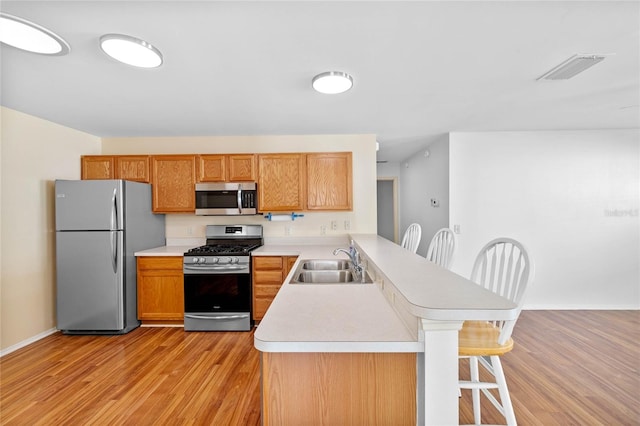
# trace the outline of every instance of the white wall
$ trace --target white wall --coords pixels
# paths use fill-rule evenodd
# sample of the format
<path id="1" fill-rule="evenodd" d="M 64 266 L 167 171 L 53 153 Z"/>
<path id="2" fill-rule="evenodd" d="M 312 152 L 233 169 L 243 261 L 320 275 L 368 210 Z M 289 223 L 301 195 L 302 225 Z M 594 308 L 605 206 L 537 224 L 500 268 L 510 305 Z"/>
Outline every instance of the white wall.
<path id="1" fill-rule="evenodd" d="M 448 137 L 444 136 L 443 138 L 431 144 L 425 149 L 419 151 L 408 159 L 401 163 L 400 176 L 400 239 L 409 225 L 414 222 L 420 224 L 422 228 L 422 237 L 417 253 L 426 256 L 430 240 L 440 228 L 448 226 L 449 214 L 449 146 Z M 430 199 L 437 199 L 439 207 L 431 207 Z"/>
<path id="2" fill-rule="evenodd" d="M 332 237 L 346 236 L 349 232 L 358 233 L 375 233 L 377 228 L 376 215 L 376 182 L 375 135 L 331 135 L 273 136 L 194 137 L 166 138 L 103 138 L 102 154 L 134 154 L 145 153 L 154 154 L 177 153 L 233 153 L 306 152 L 328 152 L 349 151 L 353 152 L 353 212 L 304 212 L 304 217 L 291 222 L 268 222 L 261 216 L 228 217 L 212 216 L 196 216 L 192 214 L 172 214 L 166 216 L 166 236 L 169 241 L 197 237 L 204 238 L 206 224 L 251 223 L 263 224 L 265 238 L 274 237 L 321 237 L 323 225 L 326 230 L 324 235 Z M 336 221 L 337 227 L 336 231 L 331 229 L 331 221 Z M 346 228 L 344 221 L 348 221 L 350 230 Z"/>
<path id="3" fill-rule="evenodd" d="M 3 350 L 55 328 L 55 252 L 54 197 L 54 180 L 59 178 L 66 179 L 80 179 L 80 154 L 98 154 L 101 148 L 99 138 L 6 108 L 1 107 L 0 112 L 2 118 L 1 137 L 1 227 L 1 281 L 0 348 Z"/>
<path id="4" fill-rule="evenodd" d="M 450 133 L 450 223 L 462 226 L 453 270 L 468 277 L 473 261 L 481 247 L 491 239 L 501 236 L 513 237 L 527 246 L 536 264 L 536 278 L 526 297 L 524 309 L 640 309 L 640 218 L 638 213 L 640 192 L 640 130 L 606 130 L 599 131 L 502 132 L 498 133 Z"/>

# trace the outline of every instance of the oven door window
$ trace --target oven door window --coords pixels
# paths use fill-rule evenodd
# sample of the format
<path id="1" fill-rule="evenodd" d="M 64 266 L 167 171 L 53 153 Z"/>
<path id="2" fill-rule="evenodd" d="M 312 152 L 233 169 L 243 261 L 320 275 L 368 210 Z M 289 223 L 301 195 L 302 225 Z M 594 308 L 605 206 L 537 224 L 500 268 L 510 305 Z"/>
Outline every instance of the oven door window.
<path id="1" fill-rule="evenodd" d="M 185 312 L 249 312 L 251 305 L 251 274 L 240 274 L 227 273 L 216 275 L 184 275 L 184 288 Z"/>

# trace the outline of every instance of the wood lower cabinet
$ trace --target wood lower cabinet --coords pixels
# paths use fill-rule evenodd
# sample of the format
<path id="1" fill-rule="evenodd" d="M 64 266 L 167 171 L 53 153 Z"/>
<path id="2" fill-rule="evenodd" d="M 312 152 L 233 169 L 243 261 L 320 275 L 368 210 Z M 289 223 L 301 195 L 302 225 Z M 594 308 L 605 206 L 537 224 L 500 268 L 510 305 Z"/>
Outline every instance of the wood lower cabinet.
<path id="1" fill-rule="evenodd" d="M 184 323 L 184 297 L 183 258 L 179 256 L 150 256 L 137 258 L 137 297 L 138 319 L 148 324 L 158 323 L 165 324 Z"/>
<path id="2" fill-rule="evenodd" d="M 262 425 L 297 425 L 301 424 L 334 425 L 340 424 L 361 425 L 416 425 L 416 353 L 273 353 L 262 352 L 261 357 L 262 397 Z"/>
<path id="3" fill-rule="evenodd" d="M 306 201 L 308 210 L 353 210 L 352 191 L 352 156 L 351 152 L 339 152 L 337 153 L 310 153 L 306 155 L 307 187 Z"/>
<path id="4" fill-rule="evenodd" d="M 260 154 L 258 158 L 258 195 L 260 212 L 277 212 L 282 211 L 291 212 L 304 210 L 306 205 L 305 199 L 306 191 L 306 165 L 305 154 Z"/>
<path id="5" fill-rule="evenodd" d="M 297 259 L 297 256 L 254 256 L 252 259 L 253 301 L 253 319 L 257 321 L 261 320 L 272 302 Z"/>
<path id="6" fill-rule="evenodd" d="M 158 213 L 195 213 L 196 155 L 155 155 L 151 157 L 151 176 L 153 184 L 153 212 Z"/>

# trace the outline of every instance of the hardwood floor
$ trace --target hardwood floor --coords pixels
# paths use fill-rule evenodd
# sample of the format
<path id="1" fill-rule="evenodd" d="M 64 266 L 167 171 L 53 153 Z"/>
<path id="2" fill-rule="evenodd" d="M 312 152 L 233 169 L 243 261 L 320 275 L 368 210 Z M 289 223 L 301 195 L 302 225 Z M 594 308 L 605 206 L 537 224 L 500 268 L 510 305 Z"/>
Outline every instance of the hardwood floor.
<path id="1" fill-rule="evenodd" d="M 80 425 L 93 424 L 164 425 L 256 425 L 260 423 L 259 355 L 253 347 L 253 332 L 185 332 L 180 328 L 139 328 L 124 336 L 67 336 L 57 333 L 10 354 L 0 359 L 0 425 Z M 515 348 L 503 357 L 503 363 L 517 418 L 520 425 L 640 425 L 640 311 L 524 311 L 514 331 Z M 470 392 L 464 391 L 460 403 L 460 423 L 472 423 Z M 483 422 L 503 422 L 494 408 L 483 400 Z"/>

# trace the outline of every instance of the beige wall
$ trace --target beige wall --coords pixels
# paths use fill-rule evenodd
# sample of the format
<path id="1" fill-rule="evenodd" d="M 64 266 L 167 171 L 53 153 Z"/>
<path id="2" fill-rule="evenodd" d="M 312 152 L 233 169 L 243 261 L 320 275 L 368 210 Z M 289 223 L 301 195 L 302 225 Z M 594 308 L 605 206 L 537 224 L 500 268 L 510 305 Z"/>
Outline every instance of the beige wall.
<path id="1" fill-rule="evenodd" d="M 1 237 L 0 320 L 0 348 L 3 352 L 10 347 L 48 332 L 55 327 L 55 240 L 53 183 L 55 179 L 80 179 L 80 155 L 100 153 L 100 138 L 6 108 L 1 107 L 1 194 L 0 233 Z"/>
<path id="2" fill-rule="evenodd" d="M 206 224 L 251 223 L 258 223 L 264 226 L 265 237 L 300 237 L 321 236 L 323 225 L 326 229 L 325 236 L 342 236 L 349 232 L 360 233 L 376 233 L 376 164 L 375 135 L 316 135 L 294 136 L 281 136 L 188 137 L 154 138 L 103 138 L 102 154 L 226 153 L 313 152 L 353 151 L 353 178 L 354 208 L 352 212 L 331 212 L 313 213 L 305 212 L 305 217 L 291 222 L 269 222 L 260 216 L 230 217 L 201 216 L 173 214 L 166 217 L 167 240 L 199 237 L 204 238 Z M 336 221 L 337 229 L 332 231 L 331 226 L 332 221 Z M 349 221 L 350 231 L 345 229 L 345 221 Z"/>

